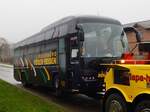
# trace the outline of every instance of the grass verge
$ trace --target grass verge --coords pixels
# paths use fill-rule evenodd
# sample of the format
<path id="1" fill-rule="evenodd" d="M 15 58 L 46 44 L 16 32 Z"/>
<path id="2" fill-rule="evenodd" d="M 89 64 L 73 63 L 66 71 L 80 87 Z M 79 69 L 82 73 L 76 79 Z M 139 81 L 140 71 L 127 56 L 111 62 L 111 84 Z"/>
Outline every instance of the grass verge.
<path id="1" fill-rule="evenodd" d="M 44 101 L 37 96 L 34 96 L 30 94 L 29 93 L 22 90 L 3 81 L 1 79 L 0 81 L 0 112 L 65 112 L 64 108 L 56 104 L 52 103 L 47 103 L 49 102 Z"/>

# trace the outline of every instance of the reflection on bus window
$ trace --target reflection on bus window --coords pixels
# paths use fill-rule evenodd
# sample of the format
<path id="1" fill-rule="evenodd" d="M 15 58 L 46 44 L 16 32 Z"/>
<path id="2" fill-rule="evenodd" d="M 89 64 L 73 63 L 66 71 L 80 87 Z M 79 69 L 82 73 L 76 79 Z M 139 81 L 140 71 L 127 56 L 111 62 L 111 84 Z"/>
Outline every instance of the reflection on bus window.
<path id="1" fill-rule="evenodd" d="M 85 49 L 83 56 L 86 57 L 120 57 L 124 50 L 127 50 L 127 39 L 120 39 L 122 38 L 126 38 L 126 35 L 125 35 L 122 37 L 121 38 L 121 34 L 123 30 L 121 26 L 113 24 L 94 23 L 82 23 L 83 28 L 85 37 L 85 40 L 83 44 L 84 51 Z M 125 46 L 121 45 L 122 41 L 124 42 Z"/>

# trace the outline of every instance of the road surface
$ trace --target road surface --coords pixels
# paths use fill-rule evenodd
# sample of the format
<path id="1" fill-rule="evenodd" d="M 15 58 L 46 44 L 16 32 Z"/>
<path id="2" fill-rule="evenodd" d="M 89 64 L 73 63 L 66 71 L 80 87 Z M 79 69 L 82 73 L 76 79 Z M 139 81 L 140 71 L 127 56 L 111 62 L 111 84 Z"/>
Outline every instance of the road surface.
<path id="1" fill-rule="evenodd" d="M 20 84 L 20 82 L 16 82 L 18 81 L 14 80 L 13 75 L 13 66 L 10 65 L 0 64 L 0 79 L 1 79 L 5 81 L 14 85 Z"/>
<path id="2" fill-rule="evenodd" d="M 37 87 L 27 88 L 22 87 L 21 83 L 14 80 L 13 75 L 13 67 L 11 66 L 4 66 L 0 64 L 0 79 L 1 79 L 20 88 L 24 89 L 24 90 L 32 93 L 32 94 L 40 96 L 43 99 L 49 101 L 51 101 L 66 108 L 66 110 L 69 110 L 69 112 L 100 112 L 101 106 L 100 108 L 101 104 L 99 100 L 95 100 L 84 95 L 71 95 L 65 98 L 57 98 L 53 95 L 51 91 L 46 88 L 41 87 Z"/>

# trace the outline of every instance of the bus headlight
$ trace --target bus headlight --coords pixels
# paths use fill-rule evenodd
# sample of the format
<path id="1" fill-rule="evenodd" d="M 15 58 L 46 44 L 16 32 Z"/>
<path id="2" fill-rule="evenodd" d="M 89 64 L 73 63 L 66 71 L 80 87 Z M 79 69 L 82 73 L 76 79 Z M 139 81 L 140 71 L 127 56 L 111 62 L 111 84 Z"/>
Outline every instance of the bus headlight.
<path id="1" fill-rule="evenodd" d="M 95 78 L 93 75 L 92 79 L 94 80 Z"/>

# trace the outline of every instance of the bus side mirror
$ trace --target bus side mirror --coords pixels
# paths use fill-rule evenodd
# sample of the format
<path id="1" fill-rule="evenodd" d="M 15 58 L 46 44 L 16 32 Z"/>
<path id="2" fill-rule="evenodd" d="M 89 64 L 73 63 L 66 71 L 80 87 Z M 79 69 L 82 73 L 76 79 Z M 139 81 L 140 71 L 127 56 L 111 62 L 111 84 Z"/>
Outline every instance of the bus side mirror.
<path id="1" fill-rule="evenodd" d="M 84 32 L 82 27 L 83 26 L 78 24 L 76 27 L 77 31 L 77 36 L 80 41 L 84 41 Z"/>

